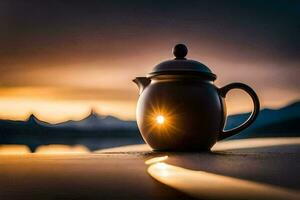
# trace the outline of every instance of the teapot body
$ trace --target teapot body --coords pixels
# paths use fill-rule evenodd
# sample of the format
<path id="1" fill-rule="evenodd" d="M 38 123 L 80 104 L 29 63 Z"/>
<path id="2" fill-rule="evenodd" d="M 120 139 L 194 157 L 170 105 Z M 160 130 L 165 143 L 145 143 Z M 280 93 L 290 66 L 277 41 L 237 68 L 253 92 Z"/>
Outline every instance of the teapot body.
<path id="1" fill-rule="evenodd" d="M 260 109 L 260 105 L 258 97 L 254 90 L 244 83 L 231 83 L 219 89 L 212 83 L 217 77 L 207 66 L 197 61 L 184 58 L 186 57 L 188 50 L 184 44 L 178 44 L 172 49 L 175 59 L 165 61 L 155 66 L 151 73 L 144 77 L 137 77 L 133 80 L 138 86 L 140 95 L 137 106 L 136 116 L 138 126 L 143 138 L 154 150 L 171 151 L 207 151 L 219 140 L 227 138 L 239 133 L 251 125 L 257 117 Z M 253 102 L 253 109 L 251 114 L 247 120 L 238 126 L 228 130 L 224 130 L 224 126 L 226 119 L 226 107 L 224 101 L 227 93 L 233 89 L 239 89 L 245 91 L 251 98 Z"/>
<path id="2" fill-rule="evenodd" d="M 171 75 L 164 75 L 151 78 L 151 82 L 144 90 L 141 94 L 138 101 L 136 114 L 138 126 L 143 138 L 154 150 L 171 151 L 202 151 L 209 150 L 216 142 L 220 133 L 223 129 L 226 117 L 226 110 L 224 100 L 219 94 L 219 89 L 214 85 L 212 81 L 197 78 Z"/>

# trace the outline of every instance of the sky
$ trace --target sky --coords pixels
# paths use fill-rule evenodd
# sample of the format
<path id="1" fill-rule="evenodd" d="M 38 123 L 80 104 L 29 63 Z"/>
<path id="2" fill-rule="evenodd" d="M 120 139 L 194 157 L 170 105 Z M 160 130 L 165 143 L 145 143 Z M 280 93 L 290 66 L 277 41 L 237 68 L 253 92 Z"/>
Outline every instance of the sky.
<path id="1" fill-rule="evenodd" d="M 70 119 L 82 119 L 93 108 L 99 113 L 105 115 L 114 115 L 123 119 L 134 119 L 136 103 L 138 99 L 138 91 L 132 79 L 137 76 L 143 76 L 150 72 L 157 63 L 173 58 L 172 49 L 176 43 L 185 43 L 189 49 L 187 58 L 200 61 L 209 67 L 218 77 L 215 83 L 219 88 L 231 82 L 242 82 L 251 86 L 257 93 L 263 107 L 277 108 L 300 99 L 300 1 L 249 1 L 192 1 L 165 1 L 133 1 L 70 1 L 64 0 L 58 1 L 0 0 L 0 118 L 25 120 L 31 112 L 43 120 L 55 123 Z M 230 113 L 245 112 L 251 110 L 251 100 L 244 92 L 235 91 L 230 93 L 226 102 Z"/>

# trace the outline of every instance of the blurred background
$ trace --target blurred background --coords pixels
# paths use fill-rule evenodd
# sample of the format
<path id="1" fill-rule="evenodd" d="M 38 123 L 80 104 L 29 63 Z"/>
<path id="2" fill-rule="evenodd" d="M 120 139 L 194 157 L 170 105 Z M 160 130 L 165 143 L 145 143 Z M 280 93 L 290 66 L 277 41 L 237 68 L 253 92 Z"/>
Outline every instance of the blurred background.
<path id="1" fill-rule="evenodd" d="M 131 80 L 136 76 L 142 76 L 150 72 L 155 65 L 165 60 L 174 59 L 171 50 L 176 43 L 185 43 L 189 49 L 188 58 L 200 61 L 209 67 L 218 77 L 215 84 L 220 87 L 232 82 L 243 82 L 251 86 L 259 95 L 263 109 L 255 124 L 234 138 L 263 137 L 278 137 L 299 136 L 300 129 L 297 125 L 300 121 L 300 66 L 300 2 L 283 0 L 267 1 L 201 1 L 197 0 L 179 1 L 152 1 L 148 0 L 130 1 L 70 1 L 0 0 L 0 143 L 4 145 L 11 144 L 27 145 L 32 152 L 42 145 L 52 144 L 81 145 L 93 150 L 109 147 L 142 142 L 135 121 L 135 108 L 138 97 L 138 90 Z M 239 91 L 232 91 L 226 101 L 229 113 L 227 128 L 232 128 L 246 119 L 252 107 L 250 97 Z"/>

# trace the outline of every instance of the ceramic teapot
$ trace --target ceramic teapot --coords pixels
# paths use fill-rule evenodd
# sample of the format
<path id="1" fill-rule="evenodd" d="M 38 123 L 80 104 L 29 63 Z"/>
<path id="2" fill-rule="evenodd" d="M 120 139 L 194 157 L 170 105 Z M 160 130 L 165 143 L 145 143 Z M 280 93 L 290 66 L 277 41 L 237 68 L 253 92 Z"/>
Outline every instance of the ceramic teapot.
<path id="1" fill-rule="evenodd" d="M 213 83 L 216 77 L 207 66 L 199 62 L 185 58 L 189 49 L 183 44 L 177 44 L 173 49 L 174 59 L 163 62 L 154 67 L 153 71 L 145 77 L 136 77 L 133 81 L 138 85 L 140 94 L 137 105 L 136 115 L 138 127 L 145 142 L 149 144 L 153 150 L 170 151 L 204 151 L 208 150 L 218 141 L 238 133 L 248 127 L 256 118 L 259 112 L 260 107 L 259 100 L 255 92 L 248 86 L 242 83 L 232 83 L 221 88 L 216 87 Z M 244 123 L 237 127 L 230 130 L 224 131 L 224 127 L 226 120 L 226 106 L 224 100 L 227 93 L 232 89 L 241 89 L 250 95 L 253 101 L 254 108 L 251 115 Z"/>

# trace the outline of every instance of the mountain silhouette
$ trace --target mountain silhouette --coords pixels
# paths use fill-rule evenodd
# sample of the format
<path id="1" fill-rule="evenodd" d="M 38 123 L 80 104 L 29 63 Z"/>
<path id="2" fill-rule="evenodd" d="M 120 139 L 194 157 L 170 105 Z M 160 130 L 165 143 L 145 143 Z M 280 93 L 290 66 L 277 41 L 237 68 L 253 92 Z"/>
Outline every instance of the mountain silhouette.
<path id="1" fill-rule="evenodd" d="M 91 110 L 90 114 L 81 120 L 76 121 L 72 120 L 56 124 L 52 124 L 39 120 L 33 113 L 24 121 L 0 120 L 0 144 L 27 144 L 33 152 L 38 146 L 48 144 L 66 144 L 71 145 L 82 144 L 93 150 L 96 149 L 122 145 L 141 143 L 142 139 L 139 133 L 136 122 L 123 120 L 113 116 L 106 116 L 100 115 L 93 110 Z M 300 136 L 300 102 L 294 103 L 279 109 L 265 109 L 261 110 L 259 115 L 254 123 L 249 127 L 240 133 L 227 139 L 238 139 L 258 137 L 291 137 Z M 251 113 L 241 113 L 243 114 L 232 115 L 228 117 L 227 122 L 226 129 L 230 129 L 235 127 L 244 122 Z"/>
<path id="2" fill-rule="evenodd" d="M 31 114 L 26 121 L 28 122 L 26 123 L 33 124 L 38 124 L 39 122 L 39 121 L 35 116 L 34 114 Z"/>
<path id="3" fill-rule="evenodd" d="M 49 126 L 50 124 L 44 121 L 38 119 L 34 114 L 30 114 L 30 115 L 25 122 L 25 124 L 29 125 L 30 126 Z"/>
<path id="4" fill-rule="evenodd" d="M 255 137 L 281 137 L 300 136 L 300 102 L 295 102 L 285 107 L 278 109 L 265 109 L 261 110 L 255 122 L 251 126 L 240 133 L 229 138 L 230 139 L 237 139 Z M 227 122 L 226 129 L 230 129 L 237 126 L 245 121 L 251 113 L 245 113 L 229 116 Z"/>
<path id="5" fill-rule="evenodd" d="M 141 143 L 142 139 L 138 132 L 137 126 L 135 121 L 124 121 L 112 116 L 102 116 L 93 111 L 89 115 L 83 119 L 78 121 L 73 121 L 71 120 L 56 124 L 51 124 L 40 120 L 33 114 L 30 115 L 27 120 L 23 121 L 4 120 L 0 120 L 0 144 L 25 144 L 34 152 L 37 147 L 41 145 L 56 144 L 62 144 L 73 145 L 82 144 L 93 150 L 97 149 L 123 145 Z"/>
<path id="6" fill-rule="evenodd" d="M 53 125 L 48 124 L 50 125 L 47 126 L 61 128 L 70 128 L 84 130 L 101 130 L 106 129 L 104 130 L 113 129 L 125 129 L 123 130 L 131 129 L 135 129 L 137 128 L 136 123 L 135 121 L 128 121 L 120 120 L 119 118 L 112 116 L 109 115 L 105 116 L 100 115 L 93 110 L 92 109 L 90 113 L 88 116 L 81 120 L 77 121 L 69 121 Z"/>

